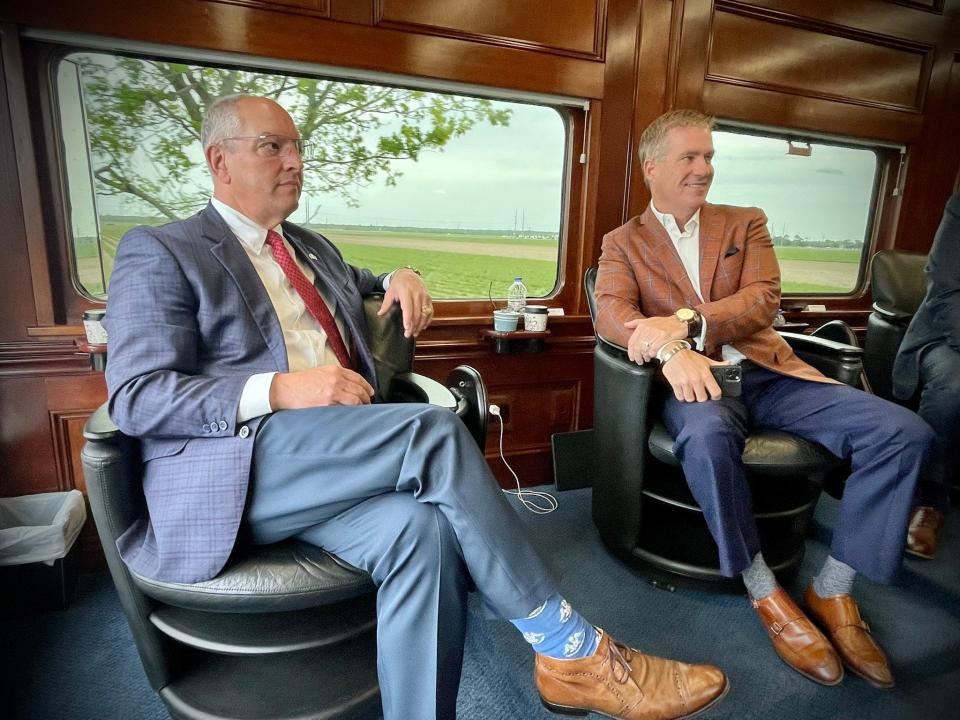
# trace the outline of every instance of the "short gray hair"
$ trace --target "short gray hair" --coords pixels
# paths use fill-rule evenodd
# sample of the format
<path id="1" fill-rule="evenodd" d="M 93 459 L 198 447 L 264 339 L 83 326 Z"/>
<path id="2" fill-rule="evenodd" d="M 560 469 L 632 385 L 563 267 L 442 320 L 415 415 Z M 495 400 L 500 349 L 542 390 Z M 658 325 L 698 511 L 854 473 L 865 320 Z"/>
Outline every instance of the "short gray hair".
<path id="1" fill-rule="evenodd" d="M 670 129 L 681 127 L 691 127 L 702 128 L 710 131 L 714 129 L 715 121 L 714 117 L 695 110 L 687 109 L 678 109 L 666 113 L 658 117 L 643 131 L 638 144 L 638 153 L 641 172 L 647 159 L 662 160 L 665 149 L 665 138 Z"/>
<path id="2" fill-rule="evenodd" d="M 239 102 L 254 96 L 242 94 L 234 94 L 217 99 L 207 109 L 202 122 L 200 138 L 204 152 L 209 147 L 239 133 L 241 128 L 241 121 L 238 109 Z"/>

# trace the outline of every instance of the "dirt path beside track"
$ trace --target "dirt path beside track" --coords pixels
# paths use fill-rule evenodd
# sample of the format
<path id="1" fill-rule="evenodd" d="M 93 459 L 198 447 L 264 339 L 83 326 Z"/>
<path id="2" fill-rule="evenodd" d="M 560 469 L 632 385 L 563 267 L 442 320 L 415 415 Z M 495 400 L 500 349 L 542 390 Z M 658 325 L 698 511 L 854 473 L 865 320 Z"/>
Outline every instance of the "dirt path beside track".
<path id="1" fill-rule="evenodd" d="M 524 246 L 521 239 L 515 244 L 471 242 L 426 238 L 380 238 L 327 231 L 325 234 L 335 243 L 410 249 L 432 252 L 443 252 L 493 256 L 551 261 L 556 261 L 558 254 L 557 248 L 540 246 Z"/>

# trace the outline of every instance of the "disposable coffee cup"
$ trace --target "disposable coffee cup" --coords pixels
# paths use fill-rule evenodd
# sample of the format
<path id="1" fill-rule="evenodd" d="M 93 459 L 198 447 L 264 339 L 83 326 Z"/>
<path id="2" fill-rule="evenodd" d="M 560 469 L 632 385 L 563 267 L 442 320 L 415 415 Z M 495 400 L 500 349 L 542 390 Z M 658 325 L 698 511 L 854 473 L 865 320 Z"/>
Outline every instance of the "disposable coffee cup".
<path id="1" fill-rule="evenodd" d="M 101 323 L 105 315 L 105 310 L 101 309 L 85 310 L 82 317 L 85 334 L 88 344 L 93 345 L 107 345 L 107 332 Z"/>
<path id="2" fill-rule="evenodd" d="M 494 318 L 494 330 L 501 332 L 511 332 L 517 330 L 520 314 L 516 312 L 507 310 L 495 310 L 493 314 Z"/>
<path id="3" fill-rule="evenodd" d="M 525 331 L 541 332 L 545 331 L 547 327 L 548 310 L 547 306 L 537 305 L 527 305 L 524 309 L 524 327 Z"/>

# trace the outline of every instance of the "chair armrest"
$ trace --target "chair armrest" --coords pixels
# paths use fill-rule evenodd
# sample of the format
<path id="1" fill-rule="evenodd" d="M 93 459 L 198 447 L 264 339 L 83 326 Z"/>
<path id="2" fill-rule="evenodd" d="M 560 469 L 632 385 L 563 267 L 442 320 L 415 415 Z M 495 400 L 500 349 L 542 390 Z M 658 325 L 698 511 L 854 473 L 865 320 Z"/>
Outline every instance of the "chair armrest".
<path id="1" fill-rule="evenodd" d="M 863 352 L 861 348 L 815 336 L 786 332 L 780 332 L 781 336 L 786 340 L 801 359 L 814 367 L 828 377 L 855 387 L 860 379 L 863 367 Z"/>
<path id="2" fill-rule="evenodd" d="M 402 372 L 393 376 L 387 394 L 387 400 L 391 402 L 421 402 L 446 408 L 456 412 L 458 408 L 458 401 L 447 387 L 428 377 L 411 372 Z"/>
<path id="3" fill-rule="evenodd" d="M 872 309 L 873 311 L 887 320 L 896 324 L 907 324 L 912 318 L 913 314 L 897 310 L 885 308 L 877 303 L 872 303 Z"/>
<path id="4" fill-rule="evenodd" d="M 83 435 L 86 441 L 116 442 L 120 438 L 122 434 L 110 418 L 108 411 L 108 404 L 104 403 L 91 414 L 84 426 Z"/>

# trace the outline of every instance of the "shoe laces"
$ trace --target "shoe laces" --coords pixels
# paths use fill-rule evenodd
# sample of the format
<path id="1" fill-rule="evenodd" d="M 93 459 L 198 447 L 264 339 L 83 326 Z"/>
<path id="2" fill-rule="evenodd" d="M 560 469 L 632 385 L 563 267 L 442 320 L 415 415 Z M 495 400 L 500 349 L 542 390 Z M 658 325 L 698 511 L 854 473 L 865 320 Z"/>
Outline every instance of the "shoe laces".
<path id="1" fill-rule="evenodd" d="M 633 651 L 630 647 L 612 640 L 608 645 L 608 653 L 605 661 L 610 664 L 613 677 L 620 684 L 625 684 L 629 678 L 632 669 L 629 663 L 633 656 Z"/>

